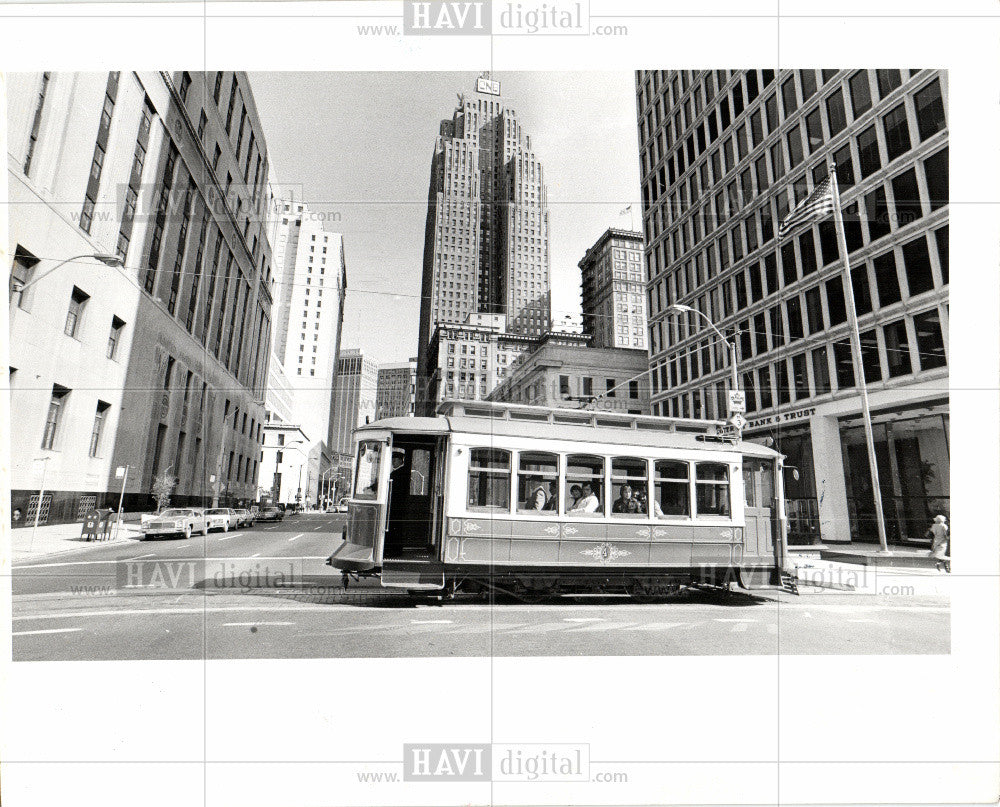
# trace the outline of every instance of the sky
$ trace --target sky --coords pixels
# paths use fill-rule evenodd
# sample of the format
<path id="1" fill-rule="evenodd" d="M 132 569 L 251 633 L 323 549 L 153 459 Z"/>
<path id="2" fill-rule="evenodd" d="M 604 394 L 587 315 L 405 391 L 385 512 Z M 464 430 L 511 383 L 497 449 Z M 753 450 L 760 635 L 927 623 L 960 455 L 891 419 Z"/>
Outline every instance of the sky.
<path id="1" fill-rule="evenodd" d="M 250 73 L 250 80 L 266 140 L 271 168 L 270 179 L 325 216 L 327 230 L 343 233 L 348 280 L 342 349 L 357 347 L 378 363 L 399 362 L 416 355 L 424 235 L 431 161 L 441 119 L 451 119 L 460 92 L 472 98 L 477 72 L 315 72 L 311 73 Z M 580 311 L 580 274 L 577 263 L 607 227 L 641 228 L 639 169 L 633 72 L 576 73 L 496 72 L 505 102 L 514 109 L 544 169 L 548 188 L 553 322 Z"/>

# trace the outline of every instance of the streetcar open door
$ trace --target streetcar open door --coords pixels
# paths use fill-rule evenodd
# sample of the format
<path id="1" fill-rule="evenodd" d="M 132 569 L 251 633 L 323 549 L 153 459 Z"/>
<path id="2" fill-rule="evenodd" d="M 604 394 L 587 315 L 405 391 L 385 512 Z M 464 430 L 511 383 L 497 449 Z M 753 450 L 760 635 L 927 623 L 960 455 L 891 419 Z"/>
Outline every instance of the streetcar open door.
<path id="1" fill-rule="evenodd" d="M 439 558 L 439 537 L 442 513 L 443 470 L 445 438 L 429 435 L 394 434 L 390 447 L 391 461 L 387 493 L 387 516 L 383 556 L 383 560 L 407 560 L 430 561 Z"/>
<path id="2" fill-rule="evenodd" d="M 741 583 L 747 588 L 764 585 L 779 585 L 783 548 L 781 533 L 783 526 L 781 507 L 782 485 L 775 459 L 744 456 L 743 467 L 745 502 L 744 510 L 745 526 L 742 559 L 740 570 Z"/>
<path id="3" fill-rule="evenodd" d="M 348 507 L 348 520 L 343 544 L 334 553 L 327 563 L 344 572 L 369 572 L 381 566 L 386 523 L 388 517 L 387 496 L 389 481 L 389 439 L 366 438 L 358 441 L 354 459 L 353 488 Z"/>

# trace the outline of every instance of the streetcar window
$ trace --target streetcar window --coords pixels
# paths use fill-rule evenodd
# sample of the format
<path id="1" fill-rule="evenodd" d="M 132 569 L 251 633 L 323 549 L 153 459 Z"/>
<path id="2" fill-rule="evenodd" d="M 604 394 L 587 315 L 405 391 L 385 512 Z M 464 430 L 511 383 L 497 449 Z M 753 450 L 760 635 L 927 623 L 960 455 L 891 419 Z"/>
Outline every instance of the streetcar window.
<path id="1" fill-rule="evenodd" d="M 518 512 L 524 514 L 532 514 L 552 516 L 558 512 L 558 454 L 535 452 L 521 452 L 519 459 L 518 488 Z"/>
<path id="2" fill-rule="evenodd" d="M 377 496 L 381 450 L 382 444 L 376 441 L 367 441 L 359 444 L 355 477 L 355 498 L 359 499 L 374 500 Z"/>
<path id="3" fill-rule="evenodd" d="M 730 513 L 729 470 L 727 463 L 696 463 L 696 511 L 698 515 L 711 515 L 728 517 Z"/>
<path id="4" fill-rule="evenodd" d="M 690 500 L 690 471 L 688 462 L 670 460 L 657 460 L 654 465 L 654 501 L 653 514 L 658 518 L 689 517 L 691 513 Z"/>
<path id="5" fill-rule="evenodd" d="M 567 456 L 565 488 L 566 515 L 584 516 L 604 513 L 605 489 L 605 458 L 597 456 L 576 454 Z"/>
<path id="6" fill-rule="evenodd" d="M 468 510 L 493 510 L 510 511 L 510 452 L 498 449 L 482 448 L 473 448 L 470 452 L 470 462 L 468 492 Z"/>
<path id="7" fill-rule="evenodd" d="M 613 499 L 611 511 L 613 518 L 625 518 L 643 516 L 648 513 L 648 478 L 647 463 L 645 459 L 626 457 L 614 457 L 612 461 L 612 472 L 611 483 Z"/>

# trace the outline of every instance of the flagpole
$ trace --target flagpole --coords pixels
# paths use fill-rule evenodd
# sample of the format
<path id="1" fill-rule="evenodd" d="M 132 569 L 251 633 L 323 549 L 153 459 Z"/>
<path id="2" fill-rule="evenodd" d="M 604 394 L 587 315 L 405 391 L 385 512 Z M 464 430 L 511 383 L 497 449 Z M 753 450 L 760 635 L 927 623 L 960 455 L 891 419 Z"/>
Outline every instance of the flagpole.
<path id="1" fill-rule="evenodd" d="M 888 552 L 887 539 L 878 467 L 877 463 L 868 394 L 861 354 L 861 344 L 845 233 L 835 164 L 831 161 L 828 169 L 832 179 L 831 185 L 832 189 L 835 225 L 840 252 L 843 257 L 843 281 L 850 335 L 850 342 L 856 382 L 860 389 L 864 426 L 869 464 L 873 487 L 873 494 L 879 541 L 882 552 Z"/>

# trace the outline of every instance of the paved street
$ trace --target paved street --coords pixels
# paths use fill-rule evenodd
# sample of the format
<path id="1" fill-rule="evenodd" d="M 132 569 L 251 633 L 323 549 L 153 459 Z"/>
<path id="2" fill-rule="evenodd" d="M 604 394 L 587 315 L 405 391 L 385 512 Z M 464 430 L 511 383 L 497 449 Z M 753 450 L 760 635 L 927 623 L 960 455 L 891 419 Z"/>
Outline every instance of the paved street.
<path id="1" fill-rule="evenodd" d="M 363 587 L 344 590 L 324 562 L 338 541 L 344 515 L 298 515 L 281 522 L 187 541 L 163 539 L 108 546 L 96 545 L 31 560 L 14 566 L 14 659 L 41 660 L 572 655 L 672 655 L 894 653 L 948 653 L 950 649 L 949 597 L 939 593 L 851 593 L 828 590 L 802 593 L 688 591 L 652 604 L 614 597 L 555 598 L 543 603 L 461 598 L 446 603 Z"/>

